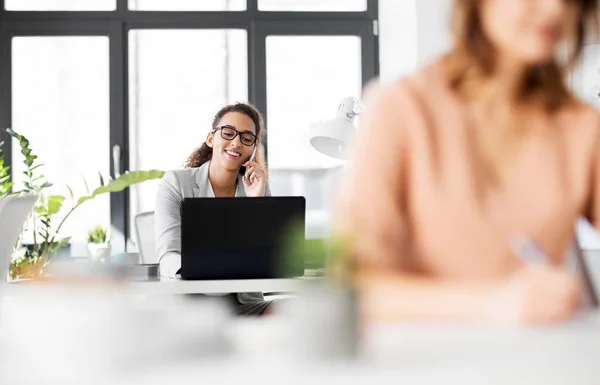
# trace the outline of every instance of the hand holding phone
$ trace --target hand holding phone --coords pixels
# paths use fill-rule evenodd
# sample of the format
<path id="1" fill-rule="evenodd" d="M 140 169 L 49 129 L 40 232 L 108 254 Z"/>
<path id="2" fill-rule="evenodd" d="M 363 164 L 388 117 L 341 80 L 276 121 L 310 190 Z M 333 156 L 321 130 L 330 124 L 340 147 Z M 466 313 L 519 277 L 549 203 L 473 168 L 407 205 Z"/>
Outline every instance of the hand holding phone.
<path id="1" fill-rule="evenodd" d="M 261 162 L 255 162 L 257 147 L 255 147 L 249 160 L 244 165 L 245 167 L 243 180 L 245 191 L 247 196 L 264 196 L 266 189 L 266 171 Z"/>
<path id="2" fill-rule="evenodd" d="M 256 146 L 255 147 L 248 161 L 254 161 L 257 149 Z M 242 165 L 241 172 L 244 176 L 246 175 L 248 171 L 248 167 Z"/>
<path id="3" fill-rule="evenodd" d="M 257 149 L 256 145 L 255 148 L 254 148 L 252 153 L 249 159 L 249 161 L 254 161 Z"/>

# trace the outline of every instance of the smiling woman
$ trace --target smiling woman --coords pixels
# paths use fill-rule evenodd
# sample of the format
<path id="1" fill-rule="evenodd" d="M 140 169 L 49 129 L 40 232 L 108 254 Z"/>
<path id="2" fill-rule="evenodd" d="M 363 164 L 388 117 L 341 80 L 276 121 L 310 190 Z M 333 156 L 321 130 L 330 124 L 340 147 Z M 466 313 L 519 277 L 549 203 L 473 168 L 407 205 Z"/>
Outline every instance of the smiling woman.
<path id="1" fill-rule="evenodd" d="M 264 196 L 266 184 L 266 165 L 261 152 L 256 158 L 257 150 L 260 146 L 265 133 L 264 121 L 261 113 L 253 105 L 242 103 L 236 103 L 222 108 L 214 117 L 211 130 L 207 136 L 206 141 L 190 155 L 185 165 L 186 168 L 197 168 L 213 159 L 213 163 L 209 171 L 213 192 L 216 197 L 223 197 L 234 196 L 235 186 L 231 186 L 231 178 L 227 178 L 219 169 L 229 170 L 230 174 L 237 178 L 237 173 L 241 174 L 246 196 Z M 254 182 L 261 182 L 262 179 L 265 183 L 254 184 Z M 217 135 L 215 141 L 215 135 L 218 131 L 221 137 Z M 235 139 L 239 136 L 239 140 Z"/>
<path id="2" fill-rule="evenodd" d="M 254 197 L 271 196 L 267 183 L 267 172 L 262 152 L 257 150 L 261 144 L 265 129 L 261 113 L 251 104 L 238 103 L 223 107 L 214 117 L 211 131 L 207 134 L 206 141 L 189 156 L 184 169 L 167 172 L 158 188 L 155 211 L 155 228 L 157 251 L 159 259 L 161 276 L 175 277 L 181 265 L 181 202 L 188 197 Z M 227 295 L 233 305 L 237 313 L 243 315 L 262 315 L 271 302 L 264 301 L 262 293 L 239 293 Z"/>

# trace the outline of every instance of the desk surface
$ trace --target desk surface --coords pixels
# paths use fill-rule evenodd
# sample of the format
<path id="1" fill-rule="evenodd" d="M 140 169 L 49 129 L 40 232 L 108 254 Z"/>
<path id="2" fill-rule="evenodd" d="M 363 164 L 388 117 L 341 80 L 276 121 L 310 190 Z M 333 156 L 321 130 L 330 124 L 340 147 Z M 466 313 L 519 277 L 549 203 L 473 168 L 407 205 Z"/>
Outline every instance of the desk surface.
<path id="1" fill-rule="evenodd" d="M 123 295 L 127 286 L 136 289 L 138 293 L 182 293 L 209 290 L 215 281 L 174 281 L 133 283 L 125 285 L 107 285 L 111 292 L 98 291 L 95 286 L 55 287 L 36 283 L 10 284 L 0 288 L 0 384 L 48 383 L 73 384 L 86 383 L 128 385 L 219 383 L 238 384 L 258 379 L 261 384 L 347 384 L 357 383 L 380 384 L 430 384 L 593 385 L 599 383 L 598 358 L 600 354 L 600 313 L 596 312 L 561 325 L 514 330 L 470 325 L 403 324 L 365 325 L 361 334 L 361 355 L 354 361 L 329 360 L 310 350 L 300 355 L 294 351 L 299 345 L 319 347 L 323 340 L 318 333 L 308 332 L 306 320 L 284 305 L 273 317 L 240 319 L 228 316 L 223 303 L 216 301 L 181 301 L 173 296 L 144 297 L 140 302 L 136 296 Z M 307 282 L 299 280 L 221 281 L 212 290 L 222 290 L 221 284 L 244 285 L 242 289 L 273 288 L 298 287 Z M 25 301 L 4 297 L 3 289 L 24 294 Z M 318 309 L 310 315 L 326 323 L 337 321 L 320 316 Z M 40 358 L 35 370 L 31 370 L 31 358 Z M 44 321 L 44 328 L 38 327 L 40 318 Z M 299 302 L 287 301 L 289 307 Z"/>
<path id="2" fill-rule="evenodd" d="M 207 294 L 230 293 L 257 292 L 293 292 L 298 290 L 309 281 L 323 279 L 315 277 L 301 277 L 303 278 L 283 279 L 228 280 L 200 280 L 188 281 L 175 278 L 162 278 L 159 280 L 149 281 L 127 282 L 122 287 L 134 294 L 153 295 L 168 294 Z M 6 284 L 0 291 L 9 296 L 23 294 L 27 293 L 31 290 L 37 290 L 39 283 L 34 280 L 25 280 Z"/>
<path id="3" fill-rule="evenodd" d="M 263 384 L 352 384 L 356 383 L 375 384 L 396 384 L 403 383 L 430 385 L 446 384 L 575 385 L 590 385 L 599 383 L 598 356 L 600 352 L 600 318 L 598 313 L 555 326 L 505 330 L 481 326 L 420 324 L 408 325 L 394 324 L 372 325 L 364 330 L 361 356 L 352 361 L 333 361 L 295 356 L 288 351 L 293 341 L 284 337 L 289 335 L 312 339 L 311 334 L 290 333 L 289 326 L 274 320 L 259 322 L 244 319 L 237 324 L 232 340 L 244 346 L 239 354 L 218 362 L 208 361 L 185 364 L 164 365 L 149 375 L 142 374 L 137 384 L 163 384 L 167 381 L 183 385 L 197 382 L 214 383 L 240 383 L 257 378 Z"/>
<path id="4" fill-rule="evenodd" d="M 309 278 L 283 279 L 230 280 L 198 280 L 188 281 L 175 278 L 162 278 L 156 281 L 138 282 L 128 283 L 127 286 L 137 293 L 144 294 L 205 294 L 228 293 L 253 292 L 290 292 L 297 291 L 304 284 L 308 281 L 317 278 Z"/>

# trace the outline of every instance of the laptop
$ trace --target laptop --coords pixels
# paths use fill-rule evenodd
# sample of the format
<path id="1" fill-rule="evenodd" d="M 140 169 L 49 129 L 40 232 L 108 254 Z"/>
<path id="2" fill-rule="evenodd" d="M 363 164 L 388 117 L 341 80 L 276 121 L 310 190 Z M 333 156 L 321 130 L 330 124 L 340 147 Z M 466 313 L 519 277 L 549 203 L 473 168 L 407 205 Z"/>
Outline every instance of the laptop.
<path id="1" fill-rule="evenodd" d="M 304 275 L 304 261 L 289 257 L 297 253 L 286 253 L 289 243 L 291 232 L 305 240 L 305 215 L 306 205 L 304 197 L 237 197 L 235 198 L 185 198 L 182 203 L 181 211 L 181 279 L 191 280 L 260 279 L 298 277 Z"/>

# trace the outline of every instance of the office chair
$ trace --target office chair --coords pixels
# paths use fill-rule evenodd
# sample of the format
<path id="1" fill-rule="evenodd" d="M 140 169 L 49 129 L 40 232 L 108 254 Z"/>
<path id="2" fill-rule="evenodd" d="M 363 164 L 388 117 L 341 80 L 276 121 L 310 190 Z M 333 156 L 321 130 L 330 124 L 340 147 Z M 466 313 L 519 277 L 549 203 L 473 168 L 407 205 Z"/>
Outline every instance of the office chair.
<path id="1" fill-rule="evenodd" d="M 146 264 L 154 264 L 158 263 L 158 259 L 156 255 L 156 246 L 154 228 L 154 211 L 138 213 L 135 217 L 135 222 L 136 240 L 140 254 L 141 263 Z"/>
<path id="2" fill-rule="evenodd" d="M 568 256 L 566 260 L 569 267 L 581 276 L 583 287 L 583 306 L 587 308 L 598 308 L 600 304 L 596 285 L 588 263 L 586 254 L 582 249 L 576 238 L 570 245 L 568 251 L 567 249 Z"/>
<path id="3" fill-rule="evenodd" d="M 0 199 L 0 282 L 6 282 L 9 268 L 14 247 L 23 225 L 38 199 L 38 195 L 31 194 L 20 196 L 8 196 Z"/>

